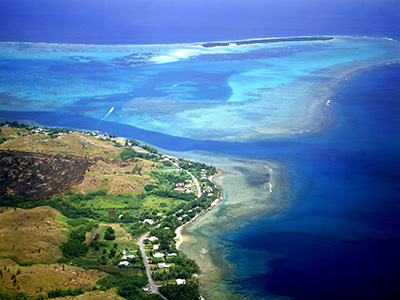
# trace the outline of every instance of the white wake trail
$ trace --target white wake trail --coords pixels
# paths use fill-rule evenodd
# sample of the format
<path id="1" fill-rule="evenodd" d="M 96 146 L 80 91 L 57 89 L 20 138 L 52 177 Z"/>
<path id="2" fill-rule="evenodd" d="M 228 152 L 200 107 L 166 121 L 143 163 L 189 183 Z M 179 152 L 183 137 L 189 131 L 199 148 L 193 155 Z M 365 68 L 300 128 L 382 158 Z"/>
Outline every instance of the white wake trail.
<path id="1" fill-rule="evenodd" d="M 111 108 L 105 116 L 97 123 L 96 128 L 100 123 L 101 122 L 105 119 L 114 111 L 114 107 L 111 107 Z"/>

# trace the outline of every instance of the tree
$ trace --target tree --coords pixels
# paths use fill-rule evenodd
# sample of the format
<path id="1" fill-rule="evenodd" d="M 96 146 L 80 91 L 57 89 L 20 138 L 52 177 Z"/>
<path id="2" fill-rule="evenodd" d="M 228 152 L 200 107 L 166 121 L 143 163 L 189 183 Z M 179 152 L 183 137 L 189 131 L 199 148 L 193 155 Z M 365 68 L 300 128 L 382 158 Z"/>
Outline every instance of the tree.
<path id="1" fill-rule="evenodd" d="M 82 243 L 78 240 L 73 239 L 68 241 L 61 246 L 61 249 L 64 255 L 68 257 L 75 258 L 83 256 L 87 253 L 89 248 L 87 244 Z"/>
<path id="2" fill-rule="evenodd" d="M 159 288 L 160 292 L 164 295 L 169 299 L 180 300 L 191 300 L 198 299 L 200 298 L 199 289 L 198 291 L 199 288 L 197 284 L 193 282 L 187 282 L 186 284 L 180 285 L 172 284 L 168 284 L 164 286 Z"/>
<path id="3" fill-rule="evenodd" d="M 111 227 L 107 227 L 104 237 L 104 239 L 109 240 L 115 240 L 115 238 L 116 238 L 114 234 L 115 232 L 115 230 Z"/>

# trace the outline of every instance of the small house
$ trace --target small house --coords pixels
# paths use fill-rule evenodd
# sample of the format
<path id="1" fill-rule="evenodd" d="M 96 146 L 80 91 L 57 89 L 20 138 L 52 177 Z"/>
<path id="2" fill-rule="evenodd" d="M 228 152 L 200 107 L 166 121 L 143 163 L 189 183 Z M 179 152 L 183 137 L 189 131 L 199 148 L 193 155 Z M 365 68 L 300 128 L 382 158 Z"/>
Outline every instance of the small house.
<path id="1" fill-rule="evenodd" d="M 155 236 L 150 236 L 148 239 L 152 242 L 157 240 L 159 239 Z"/>
<path id="2" fill-rule="evenodd" d="M 157 258 L 164 258 L 165 254 L 163 253 L 156 253 L 152 255 L 154 256 L 152 257 Z"/>
<path id="3" fill-rule="evenodd" d="M 155 222 L 151 219 L 146 219 L 142 222 L 143 224 L 148 223 L 149 225 L 153 225 L 154 223 Z"/>

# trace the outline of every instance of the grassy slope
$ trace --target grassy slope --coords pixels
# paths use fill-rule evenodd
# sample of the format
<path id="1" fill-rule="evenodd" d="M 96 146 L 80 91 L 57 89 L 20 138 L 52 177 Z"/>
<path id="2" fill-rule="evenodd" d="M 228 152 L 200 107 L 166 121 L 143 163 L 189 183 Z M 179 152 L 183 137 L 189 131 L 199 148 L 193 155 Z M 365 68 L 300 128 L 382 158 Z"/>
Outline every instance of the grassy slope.
<path id="1" fill-rule="evenodd" d="M 61 136 L 59 138 L 53 139 L 44 134 L 31 134 L 24 136 L 20 136 L 12 132 L 19 130 L 28 133 L 30 132 L 26 130 L 6 127 L 7 128 L 1 128 L 0 138 L 2 135 L 10 139 L 0 145 L 0 149 L 7 150 L 30 151 L 53 152 L 71 154 L 80 155 L 92 158 L 99 156 L 109 159 L 116 159 L 121 149 L 114 147 L 114 143 L 110 141 L 102 141 L 92 136 L 84 136 L 77 132 Z"/>
<path id="2" fill-rule="evenodd" d="M 1 238 L 0 249 L 0 270 L 2 270 L 2 280 L 0 280 L 0 290 L 5 290 L 25 293 L 29 296 L 34 296 L 39 294 L 48 292 L 53 289 L 58 288 L 64 289 L 70 287 L 76 287 L 91 288 L 97 280 L 105 276 L 105 273 L 95 270 L 85 270 L 81 268 L 51 264 L 62 256 L 59 247 L 61 243 L 67 241 L 68 235 L 68 231 L 65 227 L 65 223 L 55 219 L 59 219 L 63 216 L 59 212 L 49 207 L 37 207 L 37 208 L 26 210 L 25 209 L 1 208 L 0 219 L 0 234 Z M 27 266 L 22 266 L 30 262 L 43 263 Z M 13 274 L 17 280 L 15 284 L 12 279 Z"/>
<path id="3" fill-rule="evenodd" d="M 38 207 L 31 210 L 7 208 L 2 208 L 0 215 L 0 233 L 1 237 L 0 250 L 0 257 L 11 257 L 19 262 L 24 263 L 31 261 L 42 263 L 49 263 L 54 262 L 62 256 L 59 246 L 61 243 L 67 241 L 68 235 L 68 231 L 61 222 L 54 220 L 62 215 L 59 212 L 49 207 Z"/>
<path id="4" fill-rule="evenodd" d="M 103 299 L 112 300 L 121 300 L 126 299 L 121 297 L 116 294 L 114 289 L 107 291 L 94 291 L 90 292 L 74 297 L 70 296 L 66 297 L 57 298 L 57 300 L 105 300 Z"/>
<path id="5" fill-rule="evenodd" d="M 0 289 L 16 292 L 22 292 L 29 296 L 33 296 L 45 293 L 57 288 L 62 289 L 81 287 L 85 289 L 91 288 L 97 280 L 106 276 L 106 273 L 96 270 L 88 270 L 76 267 L 58 264 L 42 265 L 34 265 L 26 267 L 21 267 L 17 265 L 10 265 L 8 260 L 0 260 L 0 267 L 3 273 L 0 282 Z M 14 274 L 16 278 L 16 283 L 14 284 L 11 278 Z"/>
<path id="6" fill-rule="evenodd" d="M 101 188 L 106 189 L 108 193 L 113 195 L 120 194 L 143 192 L 143 187 L 152 180 L 147 174 L 152 170 L 156 170 L 157 163 L 153 166 L 153 162 L 138 158 L 128 162 L 124 162 L 119 159 L 118 155 L 124 148 L 115 147 L 113 142 L 100 140 L 92 136 L 84 135 L 76 132 L 53 139 L 44 134 L 33 134 L 29 130 L 7 127 L 1 128 L 0 137 L 6 137 L 7 141 L 0 145 L 0 150 L 33 151 L 72 154 L 90 158 L 101 158 L 88 170 L 82 183 L 72 190 L 76 192 L 85 193 L 95 191 Z M 135 165 L 142 167 L 142 174 L 126 174 L 132 170 Z"/>
<path id="7" fill-rule="evenodd" d="M 130 163 L 120 162 L 113 163 L 109 161 L 97 161 L 96 164 L 91 167 L 86 174 L 85 178 L 82 183 L 77 186 L 73 191 L 84 193 L 95 191 L 101 188 L 106 189 L 111 194 L 120 194 L 142 192 L 144 186 L 148 180 L 146 175 L 137 175 L 127 174 L 124 172 L 130 172 L 136 163 L 143 167 L 144 172 L 149 168 L 145 161 L 139 159 L 138 162 Z"/>
<path id="8" fill-rule="evenodd" d="M 19 128 L 6 127 L 2 127 L 0 131 L 0 138 L 4 138 L 3 137 L 10 139 L 14 139 L 19 138 L 23 136 L 30 135 L 31 133 L 31 132 L 25 129 Z"/>

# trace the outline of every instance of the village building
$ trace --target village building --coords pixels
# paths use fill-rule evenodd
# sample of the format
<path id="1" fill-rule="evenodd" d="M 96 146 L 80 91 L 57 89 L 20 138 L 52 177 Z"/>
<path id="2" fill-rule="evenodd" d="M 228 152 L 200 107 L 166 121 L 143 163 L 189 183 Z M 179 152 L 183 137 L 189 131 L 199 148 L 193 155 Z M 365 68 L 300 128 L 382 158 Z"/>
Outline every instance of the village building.
<path id="1" fill-rule="evenodd" d="M 171 266 L 172 265 L 168 265 L 165 263 L 159 263 L 156 265 L 160 268 L 170 268 Z"/>
<path id="2" fill-rule="evenodd" d="M 176 281 L 177 285 L 181 285 L 186 283 L 186 280 L 184 279 L 176 279 Z"/>
<path id="3" fill-rule="evenodd" d="M 130 263 L 127 261 L 121 261 L 119 264 L 119 265 L 124 266 L 128 266 Z"/>
<path id="4" fill-rule="evenodd" d="M 155 222 L 151 219 L 146 219 L 142 222 L 143 224 L 148 223 L 149 225 L 153 225 L 154 223 Z"/>
<path id="5" fill-rule="evenodd" d="M 156 253 L 152 255 L 154 256 L 152 257 L 157 258 L 164 258 L 165 254 L 163 253 Z"/>
<path id="6" fill-rule="evenodd" d="M 148 239 L 152 242 L 157 240 L 159 239 L 155 236 L 150 236 Z"/>
<path id="7" fill-rule="evenodd" d="M 178 158 L 168 155 L 163 155 L 164 160 L 165 159 L 169 159 L 178 161 Z"/>

